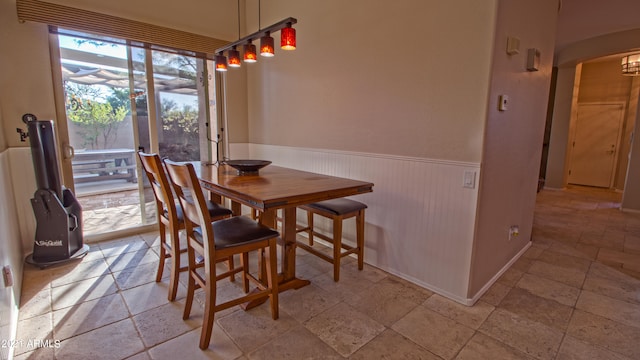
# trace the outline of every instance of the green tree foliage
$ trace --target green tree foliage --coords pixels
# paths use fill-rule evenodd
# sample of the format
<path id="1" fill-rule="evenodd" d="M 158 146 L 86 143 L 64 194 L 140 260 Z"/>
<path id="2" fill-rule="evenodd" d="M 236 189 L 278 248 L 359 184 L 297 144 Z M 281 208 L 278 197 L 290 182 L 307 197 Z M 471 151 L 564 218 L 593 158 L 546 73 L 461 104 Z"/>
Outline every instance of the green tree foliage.
<path id="1" fill-rule="evenodd" d="M 84 140 L 83 146 L 89 146 L 93 149 L 104 149 L 109 147 L 117 138 L 117 130 L 129 112 L 128 107 L 120 99 L 118 95 L 121 95 L 111 89 L 112 94 L 101 102 L 102 94 L 100 89 L 94 86 L 78 84 L 76 83 L 68 82 L 64 85 L 67 93 L 67 118 L 81 127 L 79 133 Z"/>
<path id="2" fill-rule="evenodd" d="M 160 144 L 160 151 L 163 156 L 166 156 L 175 161 L 185 161 L 199 159 L 198 115 L 198 111 L 191 106 L 184 104 L 180 110 L 174 100 L 163 100 L 162 104 L 161 115 L 163 130 L 163 138 L 172 140 L 170 142 L 162 141 Z"/>

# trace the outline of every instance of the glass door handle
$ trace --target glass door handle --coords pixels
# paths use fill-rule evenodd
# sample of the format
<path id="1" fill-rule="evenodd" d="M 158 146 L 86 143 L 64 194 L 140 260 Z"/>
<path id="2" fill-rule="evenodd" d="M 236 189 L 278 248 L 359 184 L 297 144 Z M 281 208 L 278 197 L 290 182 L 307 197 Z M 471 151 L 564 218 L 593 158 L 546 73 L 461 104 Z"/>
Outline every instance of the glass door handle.
<path id="1" fill-rule="evenodd" d="M 68 144 L 64 144 L 63 147 L 63 157 L 68 160 L 73 159 L 75 155 L 75 151 L 73 147 L 72 146 Z"/>

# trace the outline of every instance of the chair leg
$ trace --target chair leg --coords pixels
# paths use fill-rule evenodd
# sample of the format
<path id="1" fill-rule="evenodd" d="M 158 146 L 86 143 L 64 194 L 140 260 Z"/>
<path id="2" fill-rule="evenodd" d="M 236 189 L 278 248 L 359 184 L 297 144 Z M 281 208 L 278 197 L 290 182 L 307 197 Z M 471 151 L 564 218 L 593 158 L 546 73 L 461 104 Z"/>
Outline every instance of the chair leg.
<path id="1" fill-rule="evenodd" d="M 267 270 L 268 263 L 265 262 L 265 249 L 259 249 L 258 252 L 258 278 L 261 282 L 265 283 L 264 282 L 267 277 L 268 268 Z"/>
<path id="2" fill-rule="evenodd" d="M 279 315 L 278 292 L 277 258 L 277 252 L 276 239 L 269 240 L 269 249 L 266 253 L 266 263 L 268 263 L 269 269 L 267 272 L 267 283 L 271 290 L 269 294 L 270 303 L 271 307 L 271 311 L 273 320 L 278 319 Z"/>
<path id="3" fill-rule="evenodd" d="M 340 271 L 340 265 L 342 245 L 342 223 L 343 219 L 341 217 L 337 217 L 333 219 L 333 254 L 334 276 L 334 281 L 337 282 L 339 281 Z"/>
<path id="4" fill-rule="evenodd" d="M 159 225 L 160 243 L 160 256 L 158 270 L 157 268 L 156 282 L 160 282 L 162 277 L 165 264 L 165 260 L 167 256 L 165 247 L 166 241 L 166 228 L 159 218 L 158 220 Z"/>
<path id="5" fill-rule="evenodd" d="M 193 301 L 196 288 L 196 284 L 192 272 L 196 272 L 195 260 L 195 256 L 194 251 L 190 248 L 188 248 L 188 263 L 189 261 L 188 270 L 188 275 L 187 294 L 183 315 L 183 320 L 187 320 L 190 316 L 190 313 Z"/>
<path id="6" fill-rule="evenodd" d="M 230 271 L 234 269 L 235 268 L 233 255 L 228 258 L 227 263 L 228 268 Z M 230 277 L 230 282 L 235 282 L 235 274 L 232 274 Z"/>
<path id="7" fill-rule="evenodd" d="M 364 222 L 365 216 L 365 210 L 360 210 L 356 217 L 356 227 L 357 245 L 358 249 L 357 253 L 358 263 L 358 269 L 363 271 L 364 261 L 364 242 L 365 220 Z"/>
<path id="8" fill-rule="evenodd" d="M 249 269 L 249 253 L 245 252 L 241 254 L 241 265 L 243 269 L 242 271 L 242 275 L 243 287 L 245 294 L 249 292 L 249 281 L 248 277 Z"/>
<path id="9" fill-rule="evenodd" d="M 213 269 L 209 269 L 209 275 L 206 279 L 205 294 L 206 297 L 204 311 L 204 315 L 199 346 L 203 350 L 209 347 L 214 322 L 215 310 L 214 310 L 216 301 L 215 264 L 213 264 Z"/>
<path id="10" fill-rule="evenodd" d="M 314 229 L 314 224 L 313 219 L 314 221 L 314 215 L 311 211 L 307 211 L 307 220 L 308 232 L 309 246 L 313 246 L 314 241 L 313 237 Z"/>
<path id="11" fill-rule="evenodd" d="M 169 301 L 174 301 L 176 297 L 178 288 L 180 270 L 181 266 L 180 251 L 180 245 L 179 234 L 177 229 L 171 229 L 171 251 L 170 255 L 171 261 L 171 271 L 169 285 L 169 293 L 168 297 Z"/>

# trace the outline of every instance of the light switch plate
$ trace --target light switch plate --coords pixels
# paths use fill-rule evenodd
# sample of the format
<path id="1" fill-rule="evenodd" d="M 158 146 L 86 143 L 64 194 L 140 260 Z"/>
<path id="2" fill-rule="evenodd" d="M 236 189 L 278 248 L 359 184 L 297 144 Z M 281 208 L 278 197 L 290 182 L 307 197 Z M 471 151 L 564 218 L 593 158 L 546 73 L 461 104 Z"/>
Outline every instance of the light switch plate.
<path id="1" fill-rule="evenodd" d="M 519 38 L 509 36 L 508 38 L 507 36 L 507 44 L 506 53 L 509 55 L 514 55 L 519 53 L 520 42 Z"/>
<path id="2" fill-rule="evenodd" d="M 464 188 L 471 188 L 471 189 L 475 188 L 475 185 L 476 173 L 477 172 L 468 170 L 464 172 L 463 185 Z"/>
<path id="3" fill-rule="evenodd" d="M 2 272 L 3 276 L 4 284 L 5 287 L 10 287 L 14 285 L 13 275 L 12 272 L 11 267 L 7 265 L 2 268 Z"/>
<path id="4" fill-rule="evenodd" d="M 509 99 L 507 95 L 500 95 L 499 98 L 499 105 L 498 109 L 501 111 L 506 111 L 508 108 L 508 101 Z"/>

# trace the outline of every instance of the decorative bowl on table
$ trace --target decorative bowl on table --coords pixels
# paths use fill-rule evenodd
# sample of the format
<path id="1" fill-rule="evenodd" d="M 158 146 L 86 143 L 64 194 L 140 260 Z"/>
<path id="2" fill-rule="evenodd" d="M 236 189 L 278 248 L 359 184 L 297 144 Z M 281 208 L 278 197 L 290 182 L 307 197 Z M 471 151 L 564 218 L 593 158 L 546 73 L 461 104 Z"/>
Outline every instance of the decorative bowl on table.
<path id="1" fill-rule="evenodd" d="M 227 160 L 223 163 L 228 165 L 237 170 L 238 175 L 257 175 L 260 169 L 272 163 L 271 161 L 263 160 Z"/>

